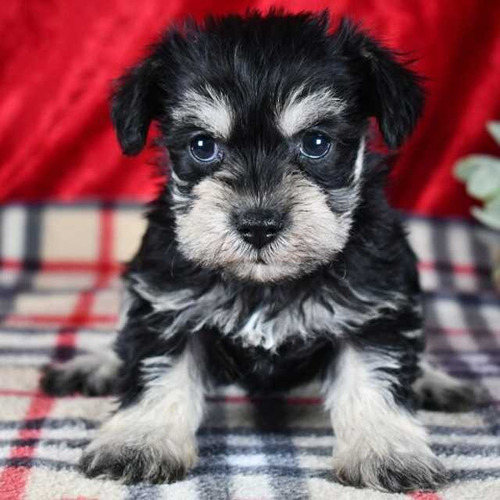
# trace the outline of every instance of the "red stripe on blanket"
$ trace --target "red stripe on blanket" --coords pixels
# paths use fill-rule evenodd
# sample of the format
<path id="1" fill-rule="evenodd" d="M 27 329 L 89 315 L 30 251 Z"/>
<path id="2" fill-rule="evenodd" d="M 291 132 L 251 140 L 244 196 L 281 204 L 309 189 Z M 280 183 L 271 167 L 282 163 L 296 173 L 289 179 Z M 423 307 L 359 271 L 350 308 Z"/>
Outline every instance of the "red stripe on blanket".
<path id="1" fill-rule="evenodd" d="M 500 336 L 500 330 L 480 328 L 469 327 L 465 328 L 461 328 L 453 327 L 455 328 L 444 327 L 426 326 L 425 329 L 428 333 L 440 335 L 451 336 L 485 336 L 489 337 L 494 336 Z"/>
<path id="2" fill-rule="evenodd" d="M 74 325 L 75 321 L 80 322 L 82 318 L 89 318 L 95 297 L 95 290 L 106 285 L 110 276 L 108 272 L 103 272 L 98 275 L 95 285 L 92 290 L 82 292 L 72 313 L 59 331 L 56 343 L 56 349 L 63 346 L 67 351 L 67 347 L 74 347 L 76 343 L 76 330 Z M 8 497 L 2 497 L 2 500 L 20 500 L 24 495 L 30 469 L 23 467 L 6 467 L 0 476 L 0 491 L 7 492 Z M 109 209 L 103 209 L 101 213 L 100 226 L 100 242 L 99 261 L 106 264 L 111 262 L 112 250 L 112 217 Z M 23 421 L 34 419 L 45 419 L 49 415 L 54 403 L 53 399 L 46 396 L 42 396 L 37 393 L 33 397 L 29 408 Z M 28 447 L 15 447 L 11 449 L 10 458 L 32 458 L 36 451 L 36 446 Z M 18 439 L 39 439 L 42 429 L 20 429 L 18 433 Z"/>
<path id="3" fill-rule="evenodd" d="M 442 500 L 440 496 L 436 493 L 432 492 L 414 492 L 407 495 L 414 500 Z"/>
<path id="4" fill-rule="evenodd" d="M 93 315 L 85 313 L 87 314 L 73 314 L 69 316 L 61 315 L 43 315 L 39 314 L 35 315 L 19 315 L 15 314 L 9 315 L 4 324 L 6 325 L 20 323 L 55 324 L 59 324 L 63 323 L 66 327 L 80 327 L 104 323 L 107 324 L 114 324 L 117 320 L 117 315 Z"/>
<path id="5" fill-rule="evenodd" d="M 419 261 L 418 266 L 419 270 L 433 270 L 445 272 L 452 272 L 455 274 L 480 275 L 484 275 L 489 276 L 491 273 L 491 269 L 487 267 L 481 267 L 470 264 L 461 264 L 445 262 L 433 261 Z"/>
<path id="6" fill-rule="evenodd" d="M 96 497 L 87 497 L 79 496 L 74 498 L 72 497 L 62 497 L 61 500 L 100 500 Z"/>

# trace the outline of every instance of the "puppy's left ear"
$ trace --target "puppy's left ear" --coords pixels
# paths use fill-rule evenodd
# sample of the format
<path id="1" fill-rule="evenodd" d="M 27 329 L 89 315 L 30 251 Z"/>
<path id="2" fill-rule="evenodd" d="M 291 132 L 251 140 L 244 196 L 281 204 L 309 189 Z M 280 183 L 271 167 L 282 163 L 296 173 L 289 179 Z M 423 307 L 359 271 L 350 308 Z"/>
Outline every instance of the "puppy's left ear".
<path id="1" fill-rule="evenodd" d="M 396 59 L 395 54 L 389 50 L 384 48 L 358 28 L 348 21 L 343 20 L 336 34 L 336 39 L 340 44 L 341 51 L 353 64 L 361 78 L 362 96 L 363 104 L 366 108 L 369 116 L 375 116 L 387 145 L 391 148 L 398 148 L 415 128 L 416 123 L 422 112 L 424 103 L 424 90 L 422 84 L 422 78 Z"/>
<path id="2" fill-rule="evenodd" d="M 154 119 L 158 118 L 160 110 L 160 88 L 159 84 L 161 76 L 162 64 L 161 60 L 156 53 L 152 52 L 150 56 L 127 72 L 124 76 L 119 79 L 111 100 L 111 116 L 122 151 L 127 155 L 136 155 L 144 148 L 150 124 Z"/>

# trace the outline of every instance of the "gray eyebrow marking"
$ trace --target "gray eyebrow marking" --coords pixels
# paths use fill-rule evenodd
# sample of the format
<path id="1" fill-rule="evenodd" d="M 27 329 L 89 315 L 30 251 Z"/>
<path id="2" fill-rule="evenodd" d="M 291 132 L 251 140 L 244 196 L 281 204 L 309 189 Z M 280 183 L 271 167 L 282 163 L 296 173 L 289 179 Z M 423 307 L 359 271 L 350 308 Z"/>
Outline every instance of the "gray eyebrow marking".
<path id="1" fill-rule="evenodd" d="M 334 95 L 331 89 L 325 88 L 309 93 L 304 93 L 304 87 L 301 86 L 291 93 L 286 100 L 283 106 L 280 106 L 278 110 L 278 125 L 283 134 L 289 137 L 309 127 L 323 117 L 331 115 L 337 115 L 345 109 L 346 103 Z"/>
<path id="2" fill-rule="evenodd" d="M 204 93 L 191 89 L 184 93 L 180 106 L 173 109 L 172 114 L 174 120 L 183 121 L 190 121 L 211 133 L 216 137 L 227 139 L 230 135 L 234 119 L 234 111 L 231 106 L 227 97 L 221 93 L 216 91 L 211 87 L 207 85 L 204 89 Z"/>

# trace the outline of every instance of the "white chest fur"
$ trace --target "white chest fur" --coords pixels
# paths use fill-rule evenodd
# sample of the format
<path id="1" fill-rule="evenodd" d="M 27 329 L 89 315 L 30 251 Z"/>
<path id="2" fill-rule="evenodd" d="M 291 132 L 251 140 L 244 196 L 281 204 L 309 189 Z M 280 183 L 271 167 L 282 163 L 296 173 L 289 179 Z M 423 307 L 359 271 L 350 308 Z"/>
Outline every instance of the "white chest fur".
<path id="1" fill-rule="evenodd" d="M 378 316 L 381 309 L 394 308 L 398 304 L 397 296 L 382 300 L 371 297 L 360 297 L 355 306 L 351 307 L 330 301 L 311 298 L 294 301 L 277 311 L 274 304 L 263 302 L 247 314 L 243 298 L 229 295 L 224 287 L 217 285 L 200 295 L 191 290 L 184 290 L 166 293 L 153 293 L 145 284 L 138 280 L 134 288 L 142 297 L 150 302 L 157 313 L 168 312 L 175 312 L 175 318 L 162 335 L 169 337 L 188 327 L 193 334 L 207 327 L 217 327 L 223 334 L 239 339 L 244 345 L 274 350 L 286 340 L 292 337 L 306 338 L 309 336 L 327 333 L 340 336 L 350 328 L 358 326 Z"/>

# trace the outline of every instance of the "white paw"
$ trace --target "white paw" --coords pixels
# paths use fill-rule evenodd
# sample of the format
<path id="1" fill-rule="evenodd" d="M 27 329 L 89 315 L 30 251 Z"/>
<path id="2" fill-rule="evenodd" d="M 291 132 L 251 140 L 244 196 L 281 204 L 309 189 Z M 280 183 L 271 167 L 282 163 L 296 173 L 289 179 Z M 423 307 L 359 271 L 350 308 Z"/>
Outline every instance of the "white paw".
<path id="1" fill-rule="evenodd" d="M 170 437 L 163 431 L 145 436 L 130 436 L 125 429 L 124 433 L 117 434 L 104 433 L 91 443 L 84 453 L 80 461 L 80 467 L 83 473 L 89 477 L 101 476 L 121 481 L 128 484 L 143 482 L 157 483 L 174 482 L 183 478 L 196 461 L 197 457 L 196 444 L 194 438 L 179 439 Z"/>
<path id="2" fill-rule="evenodd" d="M 447 481 L 447 475 L 444 467 L 434 455 L 430 454 L 407 453 L 396 451 L 384 456 L 368 451 L 360 456 L 347 452 L 334 456 L 334 467 L 337 478 L 341 483 L 359 487 L 367 487 L 379 490 L 393 492 L 403 492 L 417 490 L 434 490 Z"/>

